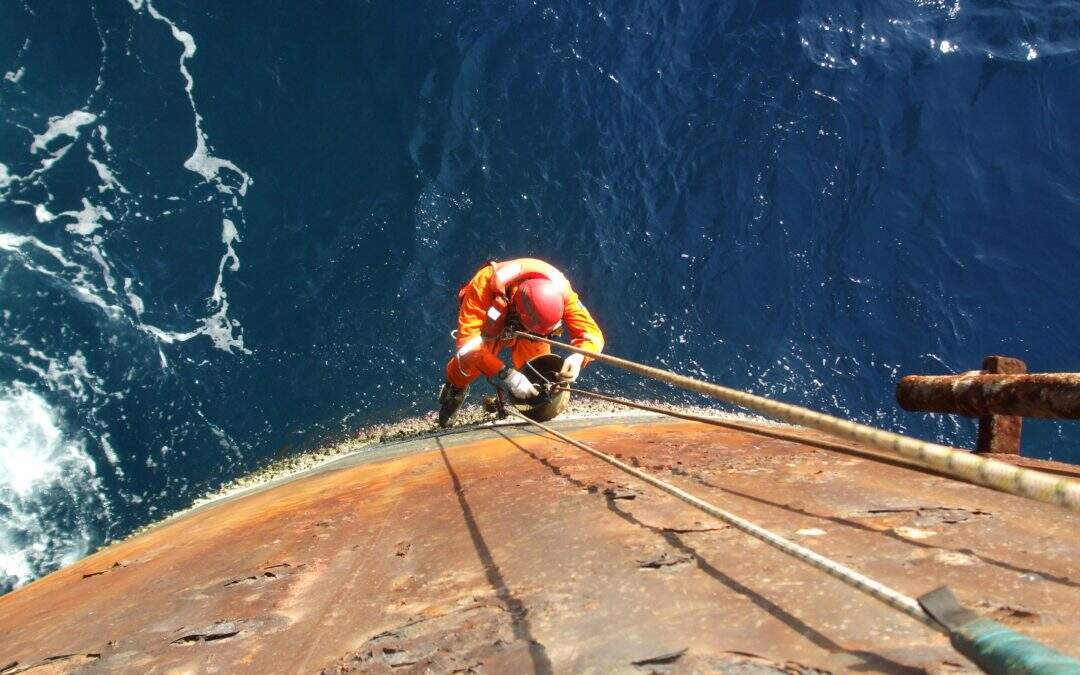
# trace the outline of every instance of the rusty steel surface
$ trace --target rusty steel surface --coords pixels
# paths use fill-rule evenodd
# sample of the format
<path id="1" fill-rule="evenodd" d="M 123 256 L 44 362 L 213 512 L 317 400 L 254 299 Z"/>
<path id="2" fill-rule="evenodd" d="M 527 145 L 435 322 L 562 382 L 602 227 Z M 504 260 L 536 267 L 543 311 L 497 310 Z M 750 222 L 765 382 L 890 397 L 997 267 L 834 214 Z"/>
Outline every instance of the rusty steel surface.
<path id="1" fill-rule="evenodd" d="M 984 358 L 982 365 L 982 370 L 987 373 L 1008 374 L 1022 374 L 1028 372 L 1026 362 L 1018 358 L 999 355 L 992 355 Z"/>
<path id="2" fill-rule="evenodd" d="M 979 417 L 976 452 L 983 453 L 995 453 L 1017 455 L 1021 454 L 1020 445 L 1023 422 L 1023 417 L 1011 415 L 984 415 Z M 1027 364 L 1019 359 L 1002 356 L 989 356 L 983 359 L 982 369 L 985 374 L 1027 374 Z"/>
<path id="3" fill-rule="evenodd" d="M 897 402 L 907 411 L 959 414 L 971 417 L 998 415 L 1060 419 L 1080 419 L 1080 373 L 990 374 L 976 371 L 957 375 L 937 376 L 906 376 L 897 384 Z"/>
<path id="4" fill-rule="evenodd" d="M 347 458 L 300 476 L 205 507 L 96 554 L 0 599 L 0 672 L 440 673 L 461 672 L 956 672 L 970 668 L 942 636 L 556 439 L 526 428 L 452 432 Z M 1072 656 L 1080 656 L 1080 515 L 932 474 L 777 437 L 645 415 L 557 424 L 562 431 L 913 596 L 947 583 L 967 605 Z M 822 435 L 795 431 L 818 443 Z"/>

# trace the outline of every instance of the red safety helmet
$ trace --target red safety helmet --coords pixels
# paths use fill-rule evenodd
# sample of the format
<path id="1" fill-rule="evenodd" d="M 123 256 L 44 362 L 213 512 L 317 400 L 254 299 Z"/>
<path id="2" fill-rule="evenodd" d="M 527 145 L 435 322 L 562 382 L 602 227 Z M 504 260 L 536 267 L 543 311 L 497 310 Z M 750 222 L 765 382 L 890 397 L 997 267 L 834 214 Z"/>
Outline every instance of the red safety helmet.
<path id="1" fill-rule="evenodd" d="M 561 324 L 564 311 L 564 297 L 560 285 L 548 279 L 528 279 L 520 284 L 514 298 L 514 305 L 525 329 L 530 332 L 540 335 L 548 335 L 557 329 Z"/>

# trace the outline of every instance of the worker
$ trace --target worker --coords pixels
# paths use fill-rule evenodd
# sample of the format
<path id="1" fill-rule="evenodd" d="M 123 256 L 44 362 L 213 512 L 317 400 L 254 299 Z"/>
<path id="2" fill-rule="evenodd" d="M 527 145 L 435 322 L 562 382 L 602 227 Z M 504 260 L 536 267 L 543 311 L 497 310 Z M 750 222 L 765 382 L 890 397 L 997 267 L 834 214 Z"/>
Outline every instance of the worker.
<path id="1" fill-rule="evenodd" d="M 605 345 L 602 332 L 562 273 L 550 264 L 534 258 L 522 258 L 503 262 L 491 262 L 482 267 L 458 293 L 459 306 L 455 353 L 446 366 L 446 381 L 440 392 L 439 425 L 446 427 L 464 402 L 470 384 L 482 375 L 516 399 L 525 400 L 537 396 L 539 391 L 520 370 L 531 359 L 550 352 L 548 344 L 514 336 L 514 330 L 520 330 L 548 338 L 560 335 L 565 325 L 573 346 L 600 353 Z M 564 359 L 558 378 L 566 384 L 575 381 L 589 360 L 581 354 L 573 354 Z M 503 347 L 511 347 L 512 366 L 505 365 L 498 355 Z"/>

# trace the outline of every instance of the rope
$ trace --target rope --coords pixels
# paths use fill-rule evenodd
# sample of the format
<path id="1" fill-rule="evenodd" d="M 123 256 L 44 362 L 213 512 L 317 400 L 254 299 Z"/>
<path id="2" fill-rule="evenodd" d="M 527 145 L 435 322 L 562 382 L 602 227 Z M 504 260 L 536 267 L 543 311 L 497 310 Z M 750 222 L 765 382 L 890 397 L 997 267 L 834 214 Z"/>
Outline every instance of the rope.
<path id="1" fill-rule="evenodd" d="M 1059 505 L 1080 512 L 1080 482 L 1034 470 L 1022 468 L 951 447 L 920 440 L 831 416 L 802 407 L 784 403 L 731 388 L 702 381 L 631 361 L 582 349 L 549 339 L 518 331 L 515 336 L 549 344 L 625 370 L 752 410 L 768 417 L 813 429 L 869 446 L 919 463 L 965 481 L 1042 502 Z"/>
<path id="2" fill-rule="evenodd" d="M 880 583 L 854 570 L 784 538 L 751 522 L 701 499 L 679 488 L 559 432 L 539 422 L 530 419 L 511 407 L 506 407 L 507 412 L 523 420 L 613 466 L 659 489 L 755 538 L 824 572 L 848 585 L 857 589 L 935 630 L 949 635 L 948 630 L 929 616 L 916 600 Z"/>
<path id="3" fill-rule="evenodd" d="M 759 426 L 711 416 L 685 412 L 677 410 L 606 395 L 599 392 L 563 385 L 562 389 L 576 394 L 646 411 L 695 422 L 777 437 L 787 440 L 842 449 L 849 452 L 855 448 L 808 440 L 806 437 L 793 433 L 785 433 L 778 428 L 765 430 Z"/>
<path id="4" fill-rule="evenodd" d="M 719 426 L 745 430 L 746 426 L 708 416 L 688 413 L 611 396 L 592 391 L 569 386 L 563 385 L 564 390 L 592 398 L 651 412 L 662 414 L 681 419 Z"/>
<path id="5" fill-rule="evenodd" d="M 803 434 L 785 431 L 780 427 L 771 427 L 710 416 L 685 412 L 610 396 L 594 391 L 571 387 L 564 384 L 561 388 L 572 393 L 638 409 L 705 424 L 722 427 L 811 446 L 827 450 L 933 473 L 935 475 L 943 474 L 915 461 L 889 454 L 884 454 L 876 450 L 852 445 L 844 445 L 838 442 L 820 439 L 810 438 Z"/>

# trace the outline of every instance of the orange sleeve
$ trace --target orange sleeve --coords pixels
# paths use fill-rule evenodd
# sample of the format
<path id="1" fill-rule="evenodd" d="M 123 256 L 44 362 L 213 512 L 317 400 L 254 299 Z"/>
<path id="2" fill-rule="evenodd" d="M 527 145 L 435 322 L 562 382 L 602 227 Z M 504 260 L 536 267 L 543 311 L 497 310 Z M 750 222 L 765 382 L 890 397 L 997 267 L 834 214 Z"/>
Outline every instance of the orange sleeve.
<path id="1" fill-rule="evenodd" d="M 597 353 L 602 352 L 605 344 L 603 334 L 601 330 L 589 312 L 581 302 L 576 292 L 570 290 L 563 318 L 571 339 L 571 344 L 576 347 Z M 586 357 L 586 365 L 590 360 Z"/>
<path id="2" fill-rule="evenodd" d="M 486 266 L 473 277 L 461 299 L 458 316 L 457 336 L 456 340 L 457 356 L 461 367 L 466 370 L 476 369 L 489 378 L 495 375 L 506 365 L 484 344 L 481 332 L 487 313 L 493 302 L 494 294 L 490 287 L 491 266 Z"/>

